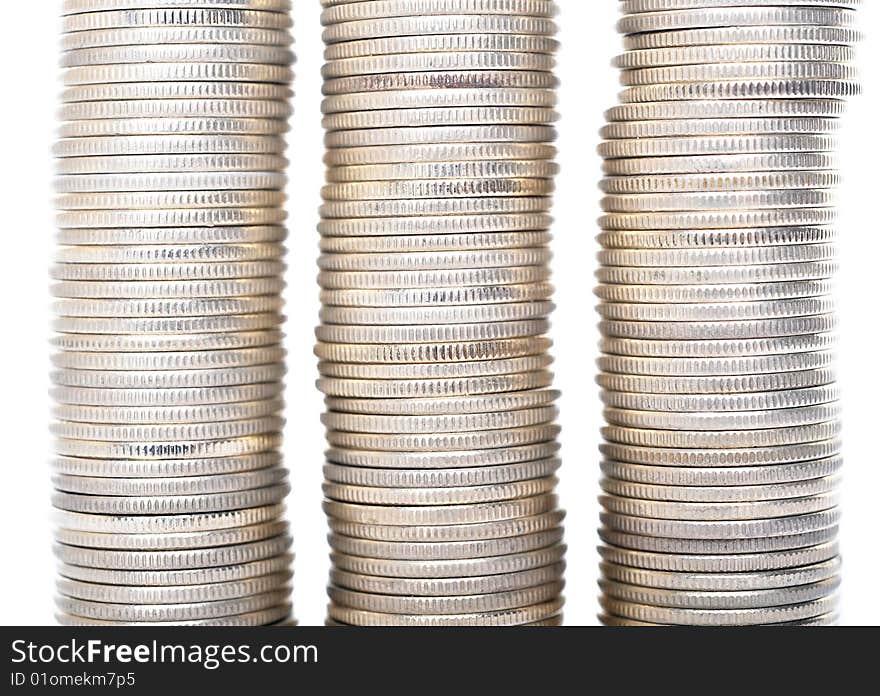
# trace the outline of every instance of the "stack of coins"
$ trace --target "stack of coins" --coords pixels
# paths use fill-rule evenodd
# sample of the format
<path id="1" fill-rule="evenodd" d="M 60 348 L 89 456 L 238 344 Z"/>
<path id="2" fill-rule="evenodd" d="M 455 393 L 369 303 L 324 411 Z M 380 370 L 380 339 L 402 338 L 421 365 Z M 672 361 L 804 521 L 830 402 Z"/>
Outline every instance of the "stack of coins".
<path id="1" fill-rule="evenodd" d="M 332 552 L 329 623 L 356 625 L 490 625 L 557 624 L 560 620 L 563 563 L 562 518 L 555 495 L 558 444 L 547 332 L 551 308 L 548 217 L 554 174 L 554 4 L 549 0 L 378 0 L 370 2 L 323 0 L 326 49 L 324 104 L 328 171 L 322 210 L 320 276 L 323 306 L 317 344 L 328 441 L 325 491 Z"/>
<path id="2" fill-rule="evenodd" d="M 64 624 L 138 624 L 261 625 L 286 621 L 290 614 L 290 541 L 282 513 L 288 485 L 280 454 L 283 360 L 281 333 L 284 138 L 289 114 L 290 42 L 288 0 L 64 0 L 62 65 L 64 85 L 57 172 L 59 247 L 53 272 L 57 335 L 54 341 L 54 505 L 57 510 L 58 620 Z"/>
<path id="3" fill-rule="evenodd" d="M 847 98 L 857 92 L 852 64 L 857 0 L 621 0 L 626 52 L 616 60 L 624 86 L 620 105 L 609 110 L 601 147 L 605 172 L 599 279 L 601 330 L 600 382 L 607 424 L 602 447 L 602 621 L 612 625 L 667 624 L 704 625 L 798 624 L 823 625 L 836 621 L 840 563 L 837 542 L 840 457 L 838 392 L 833 368 L 835 318 L 830 284 L 836 268 L 833 189 L 837 183 L 834 135 Z"/>

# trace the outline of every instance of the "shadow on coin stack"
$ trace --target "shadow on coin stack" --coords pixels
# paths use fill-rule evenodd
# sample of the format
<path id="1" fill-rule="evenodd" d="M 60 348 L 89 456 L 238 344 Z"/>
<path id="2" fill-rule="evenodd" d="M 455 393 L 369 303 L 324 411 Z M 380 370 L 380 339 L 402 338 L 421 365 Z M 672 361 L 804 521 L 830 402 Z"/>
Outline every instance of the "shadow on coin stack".
<path id="1" fill-rule="evenodd" d="M 326 164 L 320 266 L 323 310 L 317 336 L 328 443 L 325 491 L 332 552 L 329 624 L 445 626 L 557 625 L 560 620 L 563 565 L 562 518 L 555 495 L 558 445 L 547 333 L 552 291 L 549 281 L 549 211 L 554 173 L 554 3 L 544 0 L 379 0 L 373 3 L 324 0 Z"/>
<path id="2" fill-rule="evenodd" d="M 57 145 L 59 247 L 53 273 L 56 315 L 54 346 L 54 505 L 57 513 L 58 619 L 62 624 L 264 625 L 288 621 L 290 615 L 291 543 L 282 513 L 288 485 L 280 454 L 283 360 L 281 342 L 284 134 L 287 128 L 291 54 L 287 0 L 64 0 L 62 127 Z"/>
<path id="3" fill-rule="evenodd" d="M 608 112 L 601 147 L 605 174 L 598 296 L 602 338 L 599 379 L 607 424 L 603 432 L 601 620 L 608 625 L 674 624 L 724 626 L 763 624 L 827 625 L 837 621 L 840 424 L 834 371 L 835 317 L 830 284 L 836 269 L 833 190 L 837 183 L 834 136 L 847 98 L 857 92 L 852 66 L 856 0 L 622 0 L 619 26 L 627 51 L 616 60 L 624 87 L 619 105 Z"/>

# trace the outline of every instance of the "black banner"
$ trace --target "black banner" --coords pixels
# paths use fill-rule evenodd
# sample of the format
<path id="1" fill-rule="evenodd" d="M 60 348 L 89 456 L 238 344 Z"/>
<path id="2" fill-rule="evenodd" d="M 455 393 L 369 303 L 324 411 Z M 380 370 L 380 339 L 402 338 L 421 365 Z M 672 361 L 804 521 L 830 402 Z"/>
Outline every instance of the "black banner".
<path id="1" fill-rule="evenodd" d="M 321 688 L 321 695 L 338 693 L 340 687 L 363 689 L 378 686 L 386 693 L 418 693 L 443 687 L 469 694 L 484 688 L 492 695 L 504 688 L 519 694 L 534 689 L 543 694 L 563 685 L 577 684 L 579 692 L 616 684 L 628 694 L 636 687 L 672 686 L 681 691 L 709 692 L 740 683 L 764 692 L 775 684 L 789 693 L 795 684 L 804 683 L 814 689 L 842 685 L 841 677 L 872 670 L 877 650 L 877 635 L 858 629 L 749 629 L 729 630 L 566 628 L 452 629 L 311 628 L 221 629 L 180 628 L 28 628 L 0 627 L 5 658 L 0 694 L 15 694 L 110 691 L 123 694 L 144 693 L 155 696 L 213 689 L 260 689 L 259 694 L 293 693 L 302 688 Z"/>

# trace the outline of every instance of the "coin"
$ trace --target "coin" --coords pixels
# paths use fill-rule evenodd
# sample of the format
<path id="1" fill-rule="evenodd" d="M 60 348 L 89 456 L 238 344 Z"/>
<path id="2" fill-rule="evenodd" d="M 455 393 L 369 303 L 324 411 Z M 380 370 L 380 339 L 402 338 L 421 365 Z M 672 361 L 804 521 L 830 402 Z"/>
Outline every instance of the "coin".
<path id="1" fill-rule="evenodd" d="M 841 578 L 837 542 L 839 472 L 842 466 L 835 378 L 833 285 L 835 238 L 824 221 L 834 219 L 834 190 L 838 184 L 835 133 L 842 127 L 847 98 L 860 92 L 852 45 L 859 40 L 854 2 L 622 0 L 625 53 L 615 60 L 624 87 L 617 105 L 608 110 L 600 148 L 605 172 L 598 297 L 602 332 L 599 382 L 605 417 L 601 488 L 602 622 L 611 625 L 716 625 L 825 623 L 836 619 L 835 592 Z M 825 244 L 832 257 L 806 259 Z"/>
<path id="2" fill-rule="evenodd" d="M 290 487 L 280 454 L 285 353 L 281 346 L 284 237 L 285 136 L 291 109 L 290 3 L 286 0 L 65 0 L 63 10 L 61 125 L 56 145 L 57 237 L 54 302 L 53 474 L 56 552 L 59 558 L 58 621 L 71 625 L 267 625 L 289 620 L 290 541 L 282 503 Z"/>
<path id="3" fill-rule="evenodd" d="M 548 246 L 555 149 L 554 4 L 544 0 L 458 1 L 419 0 L 416 4 L 384 0 L 375 4 L 324 2 L 324 121 L 328 184 L 322 189 L 320 276 L 322 308 L 318 330 L 319 388 L 326 396 L 327 455 L 324 509 L 330 520 L 332 555 L 330 621 L 337 624 L 417 625 L 556 624 L 561 604 L 562 518 L 554 495 L 558 445 L 547 331 L 552 310 Z M 523 611 L 547 603 L 537 614 L 500 618 L 492 614 Z"/>

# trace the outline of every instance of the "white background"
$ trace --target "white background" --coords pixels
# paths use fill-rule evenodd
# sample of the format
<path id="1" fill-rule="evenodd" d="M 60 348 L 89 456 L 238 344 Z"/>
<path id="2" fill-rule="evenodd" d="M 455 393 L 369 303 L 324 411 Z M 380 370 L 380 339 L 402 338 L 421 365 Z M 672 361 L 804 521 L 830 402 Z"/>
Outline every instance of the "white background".
<path id="1" fill-rule="evenodd" d="M 3 372 L 0 387 L 0 624 L 53 624 L 53 559 L 51 552 L 48 415 L 49 268 L 53 239 L 50 151 L 58 92 L 57 47 L 60 1 L 33 0 L 4 4 L 4 35 L 0 47 L 0 204 L 2 251 L 0 255 L 0 366 Z M 554 316 L 557 385 L 562 388 L 563 461 L 560 492 L 567 513 L 568 560 L 566 621 L 570 626 L 596 623 L 596 553 L 599 405 L 593 378 L 597 336 L 592 290 L 600 161 L 595 152 L 604 109 L 614 104 L 618 79 L 609 61 L 620 49 L 616 0 L 561 0 L 560 109 L 560 158 L 554 247 L 558 310 Z M 842 318 L 841 377 L 845 395 L 846 464 L 843 539 L 845 559 L 843 623 L 880 625 L 880 542 L 880 462 L 876 456 L 880 427 L 880 243 L 878 174 L 880 169 L 877 74 L 880 46 L 874 35 L 880 27 L 880 2 L 869 0 L 861 10 L 862 27 L 870 39 L 860 49 L 865 95 L 853 101 L 842 135 L 842 167 L 846 181 L 840 195 L 842 272 L 838 289 Z M 323 623 L 328 560 L 321 500 L 323 432 L 318 419 L 323 404 L 314 387 L 313 329 L 317 316 L 317 210 L 323 174 L 319 103 L 322 53 L 318 0 L 297 0 L 294 9 L 297 51 L 295 116 L 290 141 L 291 158 L 288 323 L 289 350 L 287 464 L 293 474 L 294 491 L 289 501 L 296 551 L 295 610 L 302 625 Z"/>

